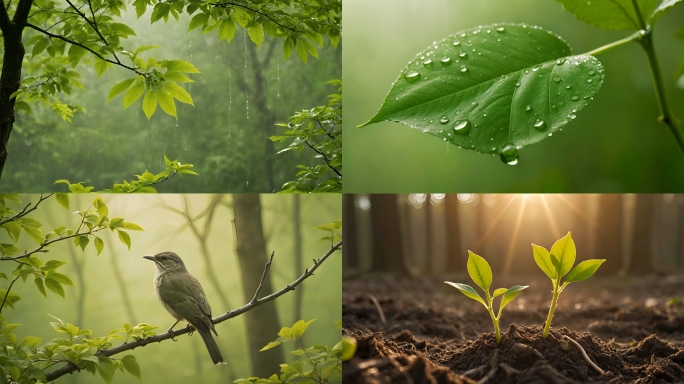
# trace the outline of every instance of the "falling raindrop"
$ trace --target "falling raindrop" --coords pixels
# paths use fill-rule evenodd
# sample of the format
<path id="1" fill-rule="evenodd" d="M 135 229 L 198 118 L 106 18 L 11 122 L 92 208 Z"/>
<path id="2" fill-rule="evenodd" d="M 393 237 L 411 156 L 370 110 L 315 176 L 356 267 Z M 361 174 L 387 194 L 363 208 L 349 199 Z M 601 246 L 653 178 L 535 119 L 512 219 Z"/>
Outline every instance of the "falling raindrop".
<path id="1" fill-rule="evenodd" d="M 455 123 L 454 128 L 453 128 L 456 133 L 461 135 L 465 134 L 469 132 L 471 127 L 471 123 L 467 120 L 460 120 Z"/>
<path id="2" fill-rule="evenodd" d="M 518 156 L 518 150 L 513 143 L 507 143 L 502 149 L 500 153 L 500 157 L 503 162 L 509 165 L 517 165 L 519 157 Z"/>

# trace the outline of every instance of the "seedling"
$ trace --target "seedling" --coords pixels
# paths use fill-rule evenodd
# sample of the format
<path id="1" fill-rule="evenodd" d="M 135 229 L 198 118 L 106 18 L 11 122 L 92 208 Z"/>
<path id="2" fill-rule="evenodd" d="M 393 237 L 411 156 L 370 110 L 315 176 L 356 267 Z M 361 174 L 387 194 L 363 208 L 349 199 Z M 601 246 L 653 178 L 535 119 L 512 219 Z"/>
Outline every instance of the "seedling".
<path id="1" fill-rule="evenodd" d="M 553 287 L 553 296 L 543 333 L 543 338 L 546 339 L 549 333 L 551 323 L 559 295 L 569 283 L 585 280 L 593 275 L 606 259 L 592 259 L 583 261 L 573 268 L 576 257 L 576 247 L 569 231 L 567 235 L 555 242 L 550 251 L 541 246 L 532 244 L 534 258 L 536 263 L 545 274 L 551 279 Z M 567 274 L 565 280 L 561 285 L 561 278 Z"/>
<path id="2" fill-rule="evenodd" d="M 495 331 L 497 343 L 500 343 L 500 338 L 499 321 L 503 308 L 517 296 L 520 292 L 529 286 L 521 286 L 517 285 L 510 288 L 497 288 L 491 296 L 489 291 L 492 281 L 492 272 L 490 267 L 486 260 L 470 251 L 468 251 L 469 255 L 467 265 L 468 272 L 471 278 L 485 293 L 485 300 L 481 297 L 475 289 L 468 285 L 464 284 L 445 281 L 445 283 L 456 288 L 466 296 L 481 303 L 488 311 L 492 319 Z M 497 297 L 503 295 L 500 302 L 498 314 L 495 316 L 493 310 L 493 300 Z"/>

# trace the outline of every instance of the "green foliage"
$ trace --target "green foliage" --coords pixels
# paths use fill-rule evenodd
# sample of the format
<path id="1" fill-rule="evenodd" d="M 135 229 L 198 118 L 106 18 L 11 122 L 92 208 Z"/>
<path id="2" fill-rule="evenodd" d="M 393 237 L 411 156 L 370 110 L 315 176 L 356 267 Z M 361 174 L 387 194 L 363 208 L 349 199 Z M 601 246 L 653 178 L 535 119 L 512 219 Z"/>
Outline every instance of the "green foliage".
<path id="1" fill-rule="evenodd" d="M 471 278 L 485 293 L 485 299 L 482 298 L 475 289 L 468 285 L 464 284 L 445 281 L 445 283 L 457 289 L 462 293 L 469 298 L 479 302 L 487 309 L 494 325 L 497 343 L 500 342 L 500 338 L 499 321 L 503 308 L 517 296 L 520 292 L 529 286 L 521 286 L 517 285 L 510 288 L 498 288 L 490 295 L 490 287 L 493 279 L 491 268 L 486 260 L 480 256 L 468 250 L 469 254 L 467 265 L 467 269 Z M 493 301 L 497 296 L 502 296 L 500 302 L 498 314 L 495 316 L 493 310 Z"/>
<path id="2" fill-rule="evenodd" d="M 153 185 L 159 184 L 170 179 L 178 174 L 184 174 L 197 175 L 197 173 L 191 170 L 193 164 L 183 164 L 177 160 L 170 161 L 165 154 L 164 159 L 166 165 L 166 169 L 158 174 L 154 174 L 146 171 L 141 175 L 136 175 L 138 180 L 124 181 L 121 183 L 115 183 L 113 188 L 94 192 L 102 193 L 158 193 Z M 66 184 L 71 193 L 89 193 L 93 192 L 94 186 L 84 186 L 83 182 L 73 183 L 65 179 L 59 179 L 54 184 Z M 119 232 L 119 238 L 127 237 L 127 234 Z M 66 207 L 68 209 L 68 199 Z M 122 239 L 125 244 L 127 242 Z"/>
<path id="3" fill-rule="evenodd" d="M 330 384 L 342 382 L 342 359 L 345 342 L 342 340 L 331 348 L 319 344 L 306 348 L 302 345 L 300 338 L 308 327 L 315 319 L 307 321 L 299 320 L 291 327 L 283 327 L 278 334 L 278 338 L 260 350 L 264 351 L 273 348 L 283 343 L 292 342 L 299 347 L 290 353 L 302 358 L 290 364 L 284 363 L 280 365 L 281 375 L 274 374 L 267 378 L 252 377 L 235 380 L 233 384 L 272 383 Z"/>
<path id="4" fill-rule="evenodd" d="M 192 81 L 182 73 L 200 73 L 189 63 L 178 60 L 159 60 L 152 56 L 143 59 L 140 54 L 156 47 L 144 46 L 130 48 L 127 39 L 137 34 L 130 26 L 117 21 L 127 9 L 128 2 L 118 1 L 92 0 L 77 2 L 54 0 L 34 0 L 28 19 L 24 42 L 27 53 L 23 65 L 26 75 L 22 80 L 20 89 L 15 93 L 17 110 L 30 113 L 32 104 L 41 103 L 49 106 L 65 120 L 70 121 L 76 112 L 83 111 L 81 107 L 64 103 L 59 97 L 61 93 L 70 94 L 75 88 L 83 88 L 78 70 L 87 65 L 93 67 L 98 76 L 115 67 L 129 70 L 135 77 L 122 81 L 112 88 L 109 98 L 124 92 L 124 107 L 129 106 L 147 92 L 143 101 L 143 109 L 148 118 L 155 112 L 157 103 L 168 115 L 176 116 L 175 100 L 192 105 L 192 98 L 178 83 Z M 324 35 L 336 48 L 340 39 L 341 23 L 341 0 L 300 1 L 280 0 L 258 3 L 248 1 L 216 2 L 185 0 L 170 2 L 158 2 L 150 0 L 136 0 L 131 3 L 139 18 L 150 9 L 150 21 L 154 23 L 162 19 L 166 22 L 171 16 L 178 20 L 181 13 L 194 15 L 189 29 L 201 28 L 205 33 L 216 30 L 220 39 L 231 41 L 238 27 L 245 29 L 253 42 L 259 46 L 267 35 L 283 40 L 283 55 L 288 58 L 294 49 L 305 63 L 309 56 L 319 57 L 316 47 L 324 47 Z M 8 14 L 11 20 L 16 12 L 18 2 L 9 2 Z"/>
<path id="5" fill-rule="evenodd" d="M 321 192 L 340 193 L 342 188 L 342 80 L 330 80 L 326 84 L 339 85 L 338 92 L 330 95 L 328 104 L 301 111 L 292 116 L 289 122 L 276 125 L 288 128 L 282 135 L 269 137 L 271 141 L 278 142 L 290 141 L 288 147 L 278 152 L 278 154 L 294 150 L 301 153 L 307 147 L 315 152 L 314 157 L 322 159 L 325 163 L 313 166 L 301 165 L 296 166 L 301 170 L 296 174 L 297 180 L 286 182 L 282 188 L 282 192 L 295 192 L 302 193 Z"/>
<path id="6" fill-rule="evenodd" d="M 315 227 L 315 228 L 329 233 L 329 236 L 322 237 L 319 241 L 330 241 L 332 247 L 336 241 L 341 240 L 339 233 L 342 229 L 342 220 L 338 221 L 334 221 L 324 225 L 320 225 Z"/>
<path id="7" fill-rule="evenodd" d="M 20 211 L 11 207 L 22 203 L 18 195 L 0 195 L 0 227 L 5 229 L 12 243 L 0 244 L 0 262 L 15 262 L 17 267 L 10 273 L 14 277 L 8 288 L 0 290 L 0 313 L 6 306 L 13 309 L 20 297 L 10 289 L 20 279 L 24 282 L 31 277 L 40 294 L 47 298 L 47 290 L 65 298 L 64 286 L 75 286 L 70 277 L 57 271 L 67 263 L 59 260 L 45 261 L 37 256 L 45 253 L 52 244 L 72 239 L 76 247 L 85 250 L 93 237 L 99 255 L 105 243 L 95 233 L 108 229 L 125 235 L 129 248 L 131 243 L 126 230 L 143 230 L 136 224 L 127 222 L 122 218 L 109 218 L 109 210 L 102 197 L 97 197 L 87 209 L 73 212 L 81 218 L 78 227 L 73 229 L 63 225 L 44 233 L 42 224 L 30 215 L 53 195 L 42 196 L 33 204 L 27 204 Z M 70 362 L 94 374 L 98 373 L 106 383 L 110 382 L 116 370 L 127 371 L 137 378 L 141 378 L 140 369 L 133 354 L 117 359 L 97 354 L 101 350 L 111 348 L 114 340 L 125 342 L 155 335 L 152 331 L 155 327 L 144 323 L 133 327 L 127 324 L 110 332 L 106 336 L 92 338 L 92 331 L 79 328 L 53 316 L 57 321 L 50 323 L 56 331 L 68 337 L 55 338 L 42 345 L 40 338 L 28 336 L 19 341 L 15 331 L 21 324 L 8 323 L 4 315 L 0 315 L 0 382 L 12 381 L 19 383 L 46 382 L 45 370 L 55 364 Z M 16 245 L 23 232 L 37 244 L 35 248 L 23 251 Z M 68 209 L 69 205 L 68 194 L 55 199 L 58 203 Z M 0 274 L 0 278 L 9 279 L 5 274 Z"/>
<path id="8" fill-rule="evenodd" d="M 355 338 L 347 336 L 343 336 L 342 341 L 342 354 L 341 358 L 343 362 L 346 361 L 351 360 L 355 354 L 357 349 L 357 341 Z"/>
<path id="9" fill-rule="evenodd" d="M 576 247 L 569 231 L 566 236 L 556 241 L 553 245 L 550 252 L 542 246 L 532 244 L 534 260 L 542 271 L 552 280 L 553 292 L 552 303 L 548 315 L 543 335 L 544 338 L 547 338 L 557 301 L 560 294 L 565 288 L 570 283 L 584 280 L 592 276 L 606 259 L 592 259 L 583 261 L 573 268 L 576 257 Z M 564 282 L 561 285 L 561 277 L 567 275 Z"/>
<path id="10" fill-rule="evenodd" d="M 651 38 L 652 26 L 659 17 L 682 0 L 617 0 L 607 1 L 559 0 L 564 8 L 586 22 L 608 30 L 634 30 L 638 32 L 629 37 L 582 55 L 572 55 L 570 46 L 559 36 L 535 26 L 503 24 L 480 26 L 454 34 L 432 44 L 413 59 L 394 82 L 376 115 L 360 127 L 384 121 L 398 122 L 432 135 L 461 148 L 499 156 L 503 162 L 512 165 L 518 163 L 520 149 L 540 141 L 562 130 L 593 97 L 603 83 L 603 66 L 593 55 L 632 41 L 639 41 L 649 57 L 662 114 L 661 121 L 670 127 L 684 152 L 684 137 L 674 125 L 666 104 Z"/>
<path id="11" fill-rule="evenodd" d="M 387 120 L 399 122 L 462 148 L 489 154 L 498 154 L 504 163 L 515 164 L 518 160 L 518 150 L 549 137 L 575 118 L 577 112 L 585 106 L 598 90 L 603 80 L 603 69 L 599 61 L 593 57 L 584 55 L 572 56 L 571 49 L 563 39 L 536 26 L 496 24 L 459 32 L 433 44 L 414 58 L 396 80 L 378 112 L 366 125 Z"/>

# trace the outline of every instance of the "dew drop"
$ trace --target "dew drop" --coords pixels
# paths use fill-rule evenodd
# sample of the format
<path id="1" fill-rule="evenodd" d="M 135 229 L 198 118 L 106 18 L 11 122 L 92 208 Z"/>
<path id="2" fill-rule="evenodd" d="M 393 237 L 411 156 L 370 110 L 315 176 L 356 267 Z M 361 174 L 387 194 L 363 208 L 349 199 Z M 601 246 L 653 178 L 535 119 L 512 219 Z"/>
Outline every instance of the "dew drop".
<path id="1" fill-rule="evenodd" d="M 590 72 L 589 70 L 589 75 L 593 76 L 596 72 L 597 71 L 592 70 Z"/>
<path id="2" fill-rule="evenodd" d="M 562 78 L 560 77 L 555 77 L 554 80 L 554 82 L 561 82 L 562 80 Z"/>
<path id="3" fill-rule="evenodd" d="M 495 29 L 497 30 L 496 31 L 500 33 L 506 32 L 505 31 L 504 27 L 499 27 Z"/>
<path id="4" fill-rule="evenodd" d="M 466 72 L 468 70 L 466 66 L 461 66 L 461 67 L 460 71 L 462 72 Z"/>
<path id="5" fill-rule="evenodd" d="M 527 105 L 525 109 L 526 112 L 530 112 L 532 109 L 533 108 L 529 105 Z"/>
<path id="6" fill-rule="evenodd" d="M 537 119 L 533 125 L 535 129 L 541 131 L 546 129 L 546 124 L 544 120 L 538 119 Z"/>
<path id="7" fill-rule="evenodd" d="M 517 165 L 519 157 L 518 156 L 518 150 L 513 143 L 507 143 L 502 149 L 500 153 L 500 157 L 503 162 L 509 165 Z"/>
<path id="8" fill-rule="evenodd" d="M 449 118 L 446 116 L 442 116 L 444 117 L 441 117 L 439 121 L 441 125 L 442 124 L 447 124 L 449 122 Z"/>
<path id="9" fill-rule="evenodd" d="M 409 71 L 405 76 L 406 80 L 410 82 L 413 82 L 419 79 L 420 77 L 420 73 L 416 71 Z"/>
<path id="10" fill-rule="evenodd" d="M 562 59 L 557 59 L 556 61 L 556 65 L 560 65 L 564 64 L 565 60 L 565 59 L 560 58 Z"/>
<path id="11" fill-rule="evenodd" d="M 432 60 L 430 59 L 428 59 L 424 61 L 423 64 L 425 66 L 431 66 L 432 64 Z"/>
<path id="12" fill-rule="evenodd" d="M 471 123 L 467 120 L 460 120 L 455 123 L 454 128 L 453 128 L 456 133 L 461 135 L 465 134 L 469 132 L 471 127 Z"/>
<path id="13" fill-rule="evenodd" d="M 440 61 L 442 64 L 447 65 L 445 64 L 449 64 L 451 63 L 451 59 L 448 57 L 443 57 Z"/>
<path id="14" fill-rule="evenodd" d="M 587 82 L 590 83 L 594 80 L 591 79 L 587 79 Z"/>
<path id="15" fill-rule="evenodd" d="M 460 52 L 459 55 L 461 58 L 465 58 L 467 55 L 467 53 L 465 52 Z"/>
<path id="16" fill-rule="evenodd" d="M 572 99 L 572 101 L 576 101 L 579 100 L 579 96 L 573 96 Z"/>
<path id="17" fill-rule="evenodd" d="M 459 41 L 454 41 L 453 44 L 453 46 L 458 46 L 462 43 Z"/>

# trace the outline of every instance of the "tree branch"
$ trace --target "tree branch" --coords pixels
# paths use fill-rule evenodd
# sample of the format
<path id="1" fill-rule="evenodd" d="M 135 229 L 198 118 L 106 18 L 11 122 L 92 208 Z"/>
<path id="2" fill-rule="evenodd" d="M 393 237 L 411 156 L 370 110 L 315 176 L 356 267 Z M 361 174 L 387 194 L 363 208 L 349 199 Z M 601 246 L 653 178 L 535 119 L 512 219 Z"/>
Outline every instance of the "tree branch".
<path id="1" fill-rule="evenodd" d="M 119 61 L 115 61 L 104 57 L 102 55 L 88 47 L 80 43 L 60 35 L 54 34 L 37 26 L 27 22 L 26 26 L 37 31 L 42 33 L 52 38 L 55 38 L 80 47 L 90 52 L 100 59 L 109 63 L 120 66 L 124 68 L 132 71 L 138 74 L 146 77 L 148 74 L 141 72 L 137 69 L 124 64 Z"/>
<path id="2" fill-rule="evenodd" d="M 3 33 L 7 33 L 7 29 L 9 28 L 11 24 L 8 13 L 7 8 L 5 5 L 4 0 L 0 0 L 0 30 L 4 31 L 3 32 Z"/>
<path id="3" fill-rule="evenodd" d="M 10 292 L 13 285 L 18 279 L 22 275 L 17 275 L 12 281 L 9 286 L 3 299 L 2 304 L 0 304 L 0 313 L 2 312 L 2 308 L 3 309 Z"/>
<path id="4" fill-rule="evenodd" d="M 78 231 L 71 235 L 66 236 L 62 236 L 52 240 L 46 241 L 37 248 L 33 250 L 18 256 L 8 257 L 4 257 L 0 258 L 0 261 L 9 261 L 7 260 L 15 261 L 22 258 L 28 257 L 36 253 L 45 253 L 49 251 L 43 248 L 45 248 L 53 243 L 76 237 L 81 236 L 87 236 L 105 229 L 108 229 L 103 227 L 93 230 L 92 229 L 87 232 L 81 233 Z"/>
<path id="5" fill-rule="evenodd" d="M 213 324 L 217 324 L 238 316 L 255 308 L 264 303 L 275 299 L 296 288 L 300 284 L 309 277 L 313 275 L 313 273 L 325 260 L 342 246 L 342 240 L 333 246 L 319 259 L 314 259 L 314 265 L 298 278 L 280 290 L 260 299 L 253 300 L 243 306 L 225 313 L 212 319 Z M 95 355 L 111 356 L 140 347 L 143 347 L 152 343 L 164 341 L 180 335 L 187 334 L 195 330 L 190 325 L 184 328 L 173 331 L 173 334 L 168 332 L 132 342 L 123 344 L 112 348 L 100 351 Z M 60 377 L 74 372 L 80 370 L 78 366 L 72 363 L 69 363 L 57 369 L 46 374 L 47 382 L 53 381 Z M 266 276 L 265 272 L 259 285 L 261 287 Z M 266 271 L 270 268 L 266 267 Z"/>
<path id="6" fill-rule="evenodd" d="M 16 8 L 15 13 L 12 19 L 13 23 L 23 29 L 26 24 L 32 6 L 33 0 L 20 0 Z"/>
<path id="7" fill-rule="evenodd" d="M 336 168 L 331 165 L 329 160 L 326 156 L 307 141 L 304 142 L 308 145 L 308 146 L 322 157 L 327 164 L 329 168 L 335 172 L 335 173 L 341 177 L 342 177 L 342 174 Z"/>
<path id="8" fill-rule="evenodd" d="M 53 195 L 53 193 L 51 193 L 46 196 L 41 195 L 39 200 L 30 210 L 29 208 L 32 204 L 30 203 L 25 206 L 20 212 L 13 216 L 4 220 L 0 221 L 0 226 L 1 226 L 9 222 L 14 221 L 21 218 L 30 213 L 38 208 L 39 204 Z"/>
<path id="9" fill-rule="evenodd" d="M 286 26 L 275 20 L 272 16 L 265 12 L 261 11 L 261 9 L 254 9 L 244 5 L 232 2 L 224 2 L 218 3 L 204 2 L 207 4 L 212 6 L 225 8 L 230 6 L 242 8 L 249 11 L 263 16 L 267 18 L 277 25 L 293 32 L 298 32 L 294 27 L 290 27 Z"/>

